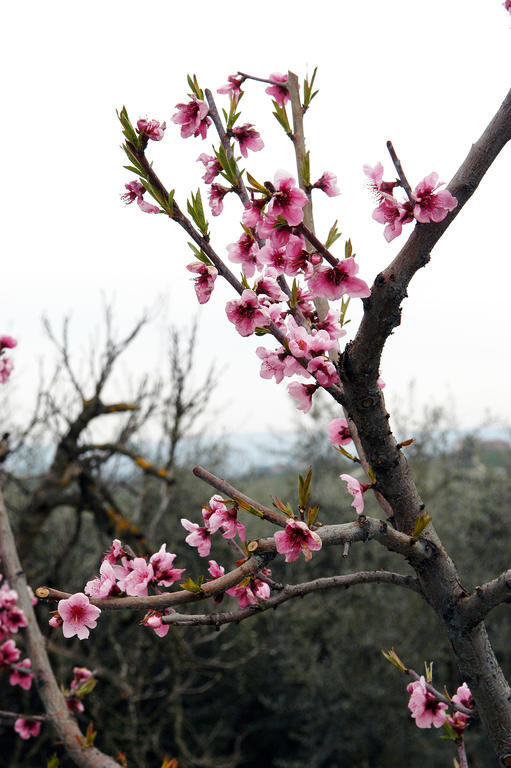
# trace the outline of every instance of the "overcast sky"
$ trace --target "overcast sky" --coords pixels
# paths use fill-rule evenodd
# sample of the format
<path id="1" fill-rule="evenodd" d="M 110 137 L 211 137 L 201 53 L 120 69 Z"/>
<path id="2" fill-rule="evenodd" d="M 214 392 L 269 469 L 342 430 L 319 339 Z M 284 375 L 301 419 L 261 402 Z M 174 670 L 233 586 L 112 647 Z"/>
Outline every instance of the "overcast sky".
<path id="1" fill-rule="evenodd" d="M 199 310 L 186 264 L 191 260 L 183 233 L 164 216 L 151 216 L 119 201 L 124 184 L 131 179 L 120 148 L 121 136 L 115 110 L 125 104 L 133 120 L 144 116 L 167 121 L 165 140 L 149 147 L 155 168 L 181 205 L 200 181 L 202 166 L 195 161 L 200 152 L 211 152 L 212 136 L 182 140 L 170 119 L 177 103 L 186 100 L 186 73 L 195 72 L 202 87 L 219 88 L 237 69 L 261 76 L 291 68 L 301 76 L 318 66 L 319 93 L 305 119 L 313 178 L 327 168 L 338 175 L 341 197 L 315 197 L 318 233 L 324 236 L 334 218 L 353 243 L 362 276 L 369 284 L 404 244 L 406 234 L 389 244 L 371 214 L 374 206 L 362 170 L 363 163 L 385 162 L 386 177 L 393 177 L 384 142 L 392 138 L 413 186 L 433 169 L 448 182 L 497 109 L 510 86 L 511 17 L 497 0 L 431 0 L 426 4 L 397 0 L 336 3 L 291 1 L 229 4 L 119 1 L 76 3 L 57 1 L 9 3 L 3 13 L 1 54 L 4 76 L 2 136 L 2 199 L 4 248 L 0 331 L 19 338 L 11 386 L 23 411 L 32 398 L 40 359 L 48 365 L 53 353 L 42 332 L 40 318 L 44 312 L 57 327 L 65 313 L 72 313 L 73 351 L 78 362 L 90 344 L 100 344 L 102 300 L 114 302 L 119 332 L 125 334 L 145 308 L 153 308 L 157 319 L 134 346 L 115 382 L 121 390 L 124 378 L 162 368 L 168 323 L 186 327 L 198 313 L 200 320 L 199 358 L 204 367 L 216 360 L 222 385 L 215 399 L 219 427 L 238 432 L 293 428 L 295 408 L 284 387 L 261 379 L 254 349 L 262 342 L 240 338 L 225 316 L 225 302 L 233 297 L 228 287 L 217 286 L 210 302 Z M 447 402 L 463 425 L 477 424 L 489 411 L 511 423 L 509 344 L 510 202 L 511 149 L 505 148 L 476 193 L 434 251 L 431 263 L 415 277 L 404 305 L 402 326 L 392 335 L 381 363 L 389 404 L 401 401 L 412 378 L 417 381 L 418 403 Z M 249 170 L 260 179 L 272 178 L 276 168 L 295 169 L 291 145 L 271 116 L 271 104 L 262 87 L 251 82 L 243 100 L 243 121 L 254 122 L 265 139 L 265 151 L 249 154 Z M 239 202 L 228 197 L 223 217 L 211 220 L 212 243 L 220 253 L 239 236 Z M 358 314 L 354 308 L 350 329 L 355 330 Z"/>

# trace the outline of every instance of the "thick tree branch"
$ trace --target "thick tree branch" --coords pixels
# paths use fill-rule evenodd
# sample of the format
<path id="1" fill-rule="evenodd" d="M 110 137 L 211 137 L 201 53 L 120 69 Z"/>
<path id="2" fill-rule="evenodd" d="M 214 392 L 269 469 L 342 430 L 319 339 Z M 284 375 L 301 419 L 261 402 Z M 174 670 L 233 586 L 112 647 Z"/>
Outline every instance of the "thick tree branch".
<path id="1" fill-rule="evenodd" d="M 481 586 L 476 587 L 474 593 L 463 598 L 460 602 L 458 608 L 458 617 L 461 626 L 465 629 L 471 629 L 484 619 L 489 612 L 502 603 L 511 603 L 511 570 L 507 570 L 495 579 Z"/>
<path id="2" fill-rule="evenodd" d="M 45 648 L 45 640 L 40 631 L 27 588 L 27 582 L 17 554 L 15 543 L 5 507 L 2 494 L 0 492 L 0 557 L 4 574 L 11 588 L 18 592 L 18 604 L 25 614 L 28 624 L 23 633 L 31 663 L 35 682 L 49 720 L 55 728 L 69 755 L 75 764 L 81 768 L 118 768 L 118 763 L 94 747 L 84 747 L 85 739 L 67 707 L 66 702 L 55 679 Z"/>

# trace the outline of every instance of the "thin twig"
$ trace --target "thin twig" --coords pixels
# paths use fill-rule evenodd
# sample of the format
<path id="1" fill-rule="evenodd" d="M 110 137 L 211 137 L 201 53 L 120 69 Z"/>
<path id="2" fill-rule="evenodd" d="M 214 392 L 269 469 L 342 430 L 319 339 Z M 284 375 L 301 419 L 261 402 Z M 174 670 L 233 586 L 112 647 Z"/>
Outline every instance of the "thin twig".
<path id="1" fill-rule="evenodd" d="M 400 183 L 406 194 L 410 202 L 414 204 L 415 202 L 413 197 L 411 188 L 403 170 L 402 165 L 394 149 L 392 142 L 390 140 L 386 142 L 386 145 L 394 165 L 400 181 Z"/>

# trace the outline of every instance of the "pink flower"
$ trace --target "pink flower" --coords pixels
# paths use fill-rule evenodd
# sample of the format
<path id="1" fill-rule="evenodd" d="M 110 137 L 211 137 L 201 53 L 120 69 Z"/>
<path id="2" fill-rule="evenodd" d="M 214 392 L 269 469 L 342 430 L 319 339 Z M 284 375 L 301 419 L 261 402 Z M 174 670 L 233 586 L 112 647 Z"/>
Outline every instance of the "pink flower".
<path id="1" fill-rule="evenodd" d="M 208 570 L 213 579 L 219 578 L 225 574 L 225 570 L 223 566 L 221 566 L 214 560 L 209 560 L 208 563 L 209 567 Z"/>
<path id="2" fill-rule="evenodd" d="M 251 335 L 258 326 L 267 326 L 270 321 L 266 312 L 261 309 L 257 296 L 252 290 L 245 289 L 241 295 L 240 299 L 229 301 L 226 305 L 226 313 L 230 322 L 234 323 L 237 331 L 244 337 Z"/>
<path id="3" fill-rule="evenodd" d="M 237 520 L 237 510 L 235 506 L 228 507 L 222 503 L 222 499 L 219 495 L 215 494 L 211 499 L 209 503 L 209 508 L 214 511 L 210 516 L 208 522 L 208 526 L 211 533 L 216 532 L 220 527 L 224 531 L 223 537 L 227 539 L 234 538 L 237 532 L 243 542 L 246 536 L 245 527 L 242 523 Z"/>
<path id="4" fill-rule="evenodd" d="M 331 386 L 339 381 L 339 377 L 335 366 L 332 362 L 321 356 L 313 358 L 307 365 L 307 370 L 314 376 L 321 386 L 326 387 Z"/>
<path id="5" fill-rule="evenodd" d="M 99 608 L 90 604 L 88 597 L 82 593 L 76 593 L 69 598 L 58 601 L 58 612 L 63 621 L 63 633 L 64 637 L 69 638 L 75 635 L 81 640 L 88 638 L 90 633 L 88 628 L 92 629 L 97 626 L 97 619 L 101 612 Z"/>
<path id="6" fill-rule="evenodd" d="M 470 690 L 465 681 L 463 683 L 457 690 L 456 694 L 452 697 L 452 701 L 459 706 L 463 706 L 470 709 L 472 702 L 472 695 Z"/>
<path id="7" fill-rule="evenodd" d="M 385 388 L 386 384 L 381 375 L 379 375 L 376 382 L 379 389 L 381 389 Z"/>
<path id="8" fill-rule="evenodd" d="M 411 694 L 408 706 L 412 713 L 412 717 L 419 728 L 430 728 L 432 724 L 436 728 L 441 727 L 445 721 L 447 705 L 443 702 L 438 702 L 433 695 L 427 690 L 425 680 L 422 675 L 420 680 L 409 684 L 407 689 Z"/>
<path id="9" fill-rule="evenodd" d="M 285 350 L 283 352 L 275 351 L 269 351 L 263 347 L 259 347 L 255 350 L 257 355 L 262 361 L 260 372 L 260 376 L 265 379 L 270 379 L 274 377 L 277 383 L 280 383 L 284 377 L 284 364 L 283 359 L 286 355 Z"/>
<path id="10" fill-rule="evenodd" d="M 82 702 L 78 697 L 69 695 L 66 698 L 66 703 L 67 709 L 71 712 L 76 714 L 84 712 L 84 706 Z"/>
<path id="11" fill-rule="evenodd" d="M 338 418 L 331 421 L 328 428 L 329 440 L 333 445 L 344 445 L 349 443 L 352 439 L 347 420 L 343 418 Z"/>
<path id="12" fill-rule="evenodd" d="M 197 161 L 201 161 L 204 166 L 206 171 L 202 178 L 206 184 L 212 183 L 215 177 L 219 174 L 222 169 L 222 167 L 220 163 L 216 157 L 212 156 L 202 153 L 197 159 Z"/>
<path id="13" fill-rule="evenodd" d="M 17 662 L 22 652 L 17 648 L 14 640 L 10 639 L 0 645 L 0 668 L 9 664 Z"/>
<path id="14" fill-rule="evenodd" d="M 192 101 L 186 104 L 182 103 L 176 105 L 179 110 L 172 117 L 173 122 L 181 125 L 181 137 L 186 138 L 192 136 L 200 136 L 205 140 L 208 127 L 211 123 L 210 119 L 207 115 L 209 111 L 209 107 L 204 101 L 200 100 L 194 95 Z"/>
<path id="15" fill-rule="evenodd" d="M 115 563 L 120 560 L 124 556 L 126 555 L 122 544 L 120 540 L 114 539 L 110 548 L 104 553 L 105 557 L 111 564 Z"/>
<path id="16" fill-rule="evenodd" d="M 4 348 L 13 348 L 17 346 L 17 339 L 16 341 L 13 337 L 6 335 L 1 335 L 0 338 L 0 350 Z"/>
<path id="17" fill-rule="evenodd" d="M 1 613 L 1 624 L 10 634 L 17 633 L 19 628 L 26 627 L 28 623 L 22 609 L 15 605 L 10 605 Z"/>
<path id="18" fill-rule="evenodd" d="M 226 590 L 226 593 L 238 599 L 240 609 L 256 603 L 259 600 L 267 600 L 270 596 L 270 588 L 268 584 L 256 578 L 245 580 L 234 587 Z M 268 569 L 263 569 L 263 572 L 269 573 Z"/>
<path id="19" fill-rule="evenodd" d="M 321 296 L 333 300 L 337 299 L 346 294 L 351 297 L 365 298 L 370 296 L 370 289 L 364 281 L 353 276 L 358 272 L 359 268 L 353 257 L 349 257 L 338 262 L 335 267 L 329 266 L 321 266 L 317 267 L 313 275 L 308 281 L 308 285 L 310 289 L 315 296 Z"/>
<path id="20" fill-rule="evenodd" d="M 470 716 L 459 711 L 455 711 L 453 715 L 448 715 L 447 719 L 452 728 L 455 730 L 458 736 L 462 736 L 464 731 L 469 724 Z"/>
<path id="21" fill-rule="evenodd" d="M 282 290 L 276 279 L 277 273 L 275 269 L 270 267 L 265 271 L 267 272 L 257 280 L 254 286 L 254 292 L 259 296 L 267 297 L 272 302 L 279 302 L 286 301 L 288 297 Z M 261 300 L 261 303 L 264 303 L 266 307 L 269 303 L 265 300 Z"/>
<path id="22" fill-rule="evenodd" d="M 278 247 L 272 244 L 267 244 L 261 248 L 258 255 L 259 257 L 259 261 L 263 264 L 272 267 L 277 275 L 281 275 L 285 273 L 287 268 L 287 262 L 286 247 Z"/>
<path id="23" fill-rule="evenodd" d="M 363 494 L 367 489 L 371 487 L 371 484 L 362 484 L 349 474 L 341 474 L 339 477 L 347 483 L 347 490 L 354 498 L 352 505 L 355 509 L 358 515 L 363 515 L 364 503 Z"/>
<path id="24" fill-rule="evenodd" d="M 243 233 L 237 242 L 227 245 L 227 250 L 229 254 L 229 259 L 234 263 L 241 263 L 244 274 L 248 277 L 252 277 L 256 269 L 260 269 L 259 254 L 259 250 L 254 236 L 249 230 Z"/>
<path id="25" fill-rule="evenodd" d="M 169 587 L 180 578 L 186 569 L 177 569 L 173 567 L 173 562 L 176 556 L 176 554 L 166 552 L 166 544 L 162 544 L 159 551 L 151 556 L 149 561 L 154 571 L 154 580 L 161 586 Z"/>
<path id="26" fill-rule="evenodd" d="M 306 278 L 310 277 L 312 273 L 312 265 L 310 260 L 310 256 L 305 247 L 305 243 L 303 237 L 291 234 L 286 247 L 286 256 L 287 262 L 285 271 L 287 275 L 294 276 L 303 273 Z"/>
<path id="27" fill-rule="evenodd" d="M 219 184 L 213 183 L 210 188 L 209 193 L 209 202 L 210 206 L 213 216 L 217 216 L 221 214 L 223 210 L 223 199 L 230 189 Z"/>
<path id="28" fill-rule="evenodd" d="M 56 628 L 60 628 L 63 624 L 63 623 L 62 619 L 58 613 L 55 613 L 51 618 L 48 623 L 51 627 Z"/>
<path id="29" fill-rule="evenodd" d="M 310 561 L 312 555 L 310 550 L 320 550 L 322 546 L 322 541 L 318 534 L 310 531 L 306 523 L 298 520 L 289 520 L 284 531 L 280 531 L 274 534 L 275 545 L 278 552 L 285 555 L 285 562 L 291 562 L 296 561 L 302 551 L 306 561 Z"/>
<path id="30" fill-rule="evenodd" d="M 291 395 L 293 397 L 298 400 L 297 408 L 305 413 L 308 413 L 312 405 L 312 396 L 319 386 L 317 384 L 307 385 L 297 382 L 291 382 L 288 386 L 288 391 Z"/>
<path id="31" fill-rule="evenodd" d="M 202 557 L 206 556 L 210 553 L 211 545 L 211 532 L 205 527 L 201 528 L 198 524 L 190 522 L 186 519 L 181 519 L 182 526 L 187 530 L 191 532 L 184 540 L 191 546 L 196 546 L 198 549 L 198 554 Z"/>
<path id="32" fill-rule="evenodd" d="M 30 670 L 31 668 L 31 660 L 28 658 L 16 663 L 16 667 L 11 669 L 9 680 L 10 686 L 18 685 L 25 690 L 29 690 L 31 686 L 33 675 Z"/>
<path id="33" fill-rule="evenodd" d="M 262 221 L 262 210 L 267 202 L 267 198 L 264 197 L 260 198 L 252 198 L 251 203 L 245 209 L 242 216 L 242 222 L 247 228 L 252 228 Z"/>
<path id="34" fill-rule="evenodd" d="M 414 219 L 411 211 L 412 207 L 410 202 L 401 204 L 390 195 L 384 195 L 381 200 L 377 208 L 373 211 L 372 218 L 380 223 L 385 224 L 384 236 L 388 243 L 401 234 L 403 224 L 410 223 Z"/>
<path id="35" fill-rule="evenodd" d="M 509 11 L 511 14 L 511 0 L 505 0 L 503 3 L 503 5 L 507 11 Z"/>
<path id="36" fill-rule="evenodd" d="M 442 221 L 450 211 L 457 207 L 458 202 L 447 189 L 436 193 L 436 191 L 444 182 L 438 182 L 438 173 L 432 172 L 419 183 L 415 188 L 413 195 L 415 202 L 413 210 L 414 217 L 421 223 L 438 222 Z"/>
<path id="37" fill-rule="evenodd" d="M 136 596 L 146 596 L 148 593 L 148 585 L 155 577 L 152 565 L 147 563 L 144 557 L 137 557 L 127 562 L 130 570 L 128 574 L 120 578 L 118 582 L 119 589 L 125 591 L 127 595 Z"/>
<path id="38" fill-rule="evenodd" d="M 149 611 L 144 617 L 141 623 L 153 629 L 156 634 L 160 637 L 166 636 L 171 626 L 162 622 L 162 617 L 176 612 L 174 608 L 166 608 L 162 611 Z"/>
<path id="39" fill-rule="evenodd" d="M 22 739 L 26 740 L 33 736 L 33 737 L 37 737 L 39 735 L 41 727 L 41 721 L 37 720 L 33 720 L 22 718 L 17 718 L 14 724 L 14 729 L 19 735 Z"/>
<path id="40" fill-rule="evenodd" d="M 233 128 L 232 133 L 234 137 L 239 143 L 240 150 L 243 157 L 247 158 L 249 149 L 253 151 L 259 151 L 265 147 L 259 133 L 255 129 L 252 124 L 247 123 L 237 127 Z"/>
<path id="41" fill-rule="evenodd" d="M 155 120 L 148 120 L 142 119 L 137 121 L 137 128 L 139 132 L 144 134 L 150 140 L 158 141 L 162 139 L 166 128 L 166 122 L 161 123 Z"/>
<path id="42" fill-rule="evenodd" d="M 143 195 L 146 191 L 145 187 L 138 181 L 133 181 L 125 184 L 125 188 L 129 191 L 121 195 L 121 199 L 127 204 L 131 204 L 135 200 L 143 212 L 150 213 L 159 213 L 160 209 L 144 200 Z"/>
<path id="43" fill-rule="evenodd" d="M 307 204 L 308 199 L 304 192 L 296 186 L 294 179 L 285 170 L 280 170 L 275 174 L 274 183 L 275 189 L 268 207 L 268 213 L 273 217 L 282 216 L 290 226 L 295 226 L 302 222 L 303 218 L 303 207 Z"/>
<path id="44" fill-rule="evenodd" d="M 14 365 L 11 358 L 6 357 L 2 357 L 0 360 L 0 383 L 4 384 L 8 379 L 14 367 Z"/>
<path id="45" fill-rule="evenodd" d="M 318 181 L 313 184 L 313 188 L 317 188 L 322 190 L 329 196 L 336 196 L 340 194 L 340 191 L 337 186 L 337 179 L 336 175 L 330 172 L 325 171 L 322 175 Z"/>
<path id="46" fill-rule="evenodd" d="M 190 272 L 195 273 L 194 286 L 197 298 L 200 305 L 207 303 L 209 300 L 213 290 L 215 281 L 218 274 L 217 269 L 211 265 L 207 265 L 202 262 L 194 262 L 186 266 L 186 267 Z"/>
<path id="47" fill-rule="evenodd" d="M 369 186 L 379 199 L 381 198 L 381 193 L 392 195 L 394 187 L 396 186 L 396 182 L 386 182 L 382 181 L 383 171 L 383 166 L 380 161 L 373 167 L 364 164 L 363 169 L 366 175 L 371 179 L 371 183 Z"/>
<path id="48" fill-rule="evenodd" d="M 74 689 L 87 680 L 93 675 L 92 671 L 85 667 L 80 667 L 77 666 L 73 668 L 74 679 L 71 683 L 71 688 Z"/>
<path id="49" fill-rule="evenodd" d="M 228 80 L 227 84 L 218 89 L 217 88 L 217 93 L 224 94 L 230 93 L 233 97 L 238 97 L 241 92 L 241 86 L 244 80 L 244 78 L 240 75 L 236 74 L 228 76 Z"/>
<path id="50" fill-rule="evenodd" d="M 332 310 L 330 310 L 324 319 L 320 321 L 316 325 L 317 329 L 326 331 L 330 338 L 334 341 L 343 336 L 346 335 L 346 331 L 339 325 L 339 316 Z"/>
<path id="51" fill-rule="evenodd" d="M 276 83 L 266 88 L 265 92 L 274 98 L 274 99 L 282 108 L 290 99 L 288 88 L 283 86 L 278 85 L 278 83 L 287 83 L 288 76 L 280 73 L 271 73 L 268 79 Z"/>
<path id="52" fill-rule="evenodd" d="M 118 575 L 115 570 L 119 566 L 113 566 L 108 559 L 104 559 L 100 567 L 100 578 L 89 581 L 84 588 L 84 592 L 88 595 L 95 598 L 105 598 L 115 593 L 119 592 L 116 582 Z"/>

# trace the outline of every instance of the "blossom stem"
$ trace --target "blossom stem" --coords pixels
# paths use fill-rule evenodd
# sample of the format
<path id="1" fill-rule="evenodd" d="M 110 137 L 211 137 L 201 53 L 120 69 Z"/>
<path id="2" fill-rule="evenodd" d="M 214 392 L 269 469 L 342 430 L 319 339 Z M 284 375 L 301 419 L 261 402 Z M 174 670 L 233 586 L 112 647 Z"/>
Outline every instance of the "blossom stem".
<path id="1" fill-rule="evenodd" d="M 331 266 L 335 267 L 339 264 L 339 260 L 335 258 L 331 252 L 327 249 L 310 229 L 303 223 L 301 223 L 295 228 L 304 235 L 309 242 L 325 259 Z"/>
<path id="2" fill-rule="evenodd" d="M 229 159 L 234 160 L 231 144 L 228 136 L 225 131 L 212 93 L 209 89 L 205 89 L 205 94 L 209 107 L 209 114 L 214 124 L 222 144 Z M 236 175 L 238 182 L 238 186 L 235 190 L 246 207 L 250 204 L 249 195 L 236 162 Z"/>
<path id="3" fill-rule="evenodd" d="M 281 88 L 287 88 L 286 82 L 281 82 L 250 75 L 239 71 L 236 73 L 245 80 L 251 80 L 259 82 L 267 83 L 271 85 L 275 85 Z"/>
<path id="4" fill-rule="evenodd" d="M 473 718 L 474 716 L 474 710 L 463 705 L 459 704 L 459 705 L 444 695 L 429 683 L 425 683 L 426 689 L 438 700 L 447 704 L 453 708 Z M 408 674 L 414 681 L 419 681 L 422 677 L 412 669 L 406 669 L 404 674 Z"/>
<path id="5" fill-rule="evenodd" d="M 400 183 L 406 194 L 410 202 L 413 204 L 415 203 L 409 183 L 405 175 L 403 170 L 402 165 L 394 149 L 392 142 L 389 139 L 386 143 L 386 145 L 399 178 Z"/>
<path id="6" fill-rule="evenodd" d="M 45 715 L 31 715 L 2 710 L 0 710 L 0 719 L 5 718 L 5 719 L 14 720 L 21 718 L 26 720 L 37 721 L 45 721 L 48 717 Z"/>

